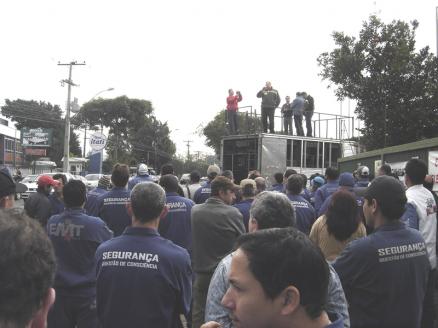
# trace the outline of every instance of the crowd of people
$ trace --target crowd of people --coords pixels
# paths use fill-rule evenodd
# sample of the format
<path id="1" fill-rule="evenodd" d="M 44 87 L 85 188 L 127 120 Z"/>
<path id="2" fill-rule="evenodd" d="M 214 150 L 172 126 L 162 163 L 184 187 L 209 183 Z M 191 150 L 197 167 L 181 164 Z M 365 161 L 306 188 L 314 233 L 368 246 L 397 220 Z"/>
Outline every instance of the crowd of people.
<path id="1" fill-rule="evenodd" d="M 292 122 L 294 122 L 297 136 L 304 136 L 303 123 L 303 116 L 306 122 L 306 137 L 312 137 L 312 118 L 314 111 L 314 98 L 305 92 L 297 92 L 295 98 L 291 103 L 289 95 L 285 97 L 285 102 L 281 108 L 281 113 L 283 124 L 285 134 L 293 135 L 293 131 Z M 262 99 L 261 106 L 261 119 L 263 132 L 267 133 L 269 128 L 270 133 L 275 133 L 274 122 L 275 111 L 281 103 L 281 99 L 277 90 L 273 89 L 271 82 L 268 81 L 262 89 L 257 93 L 257 97 Z M 239 108 L 238 104 L 242 99 L 242 94 L 237 90 L 235 94 L 233 89 L 229 89 L 227 99 L 226 97 L 227 108 L 226 112 L 227 116 L 227 122 L 230 135 L 239 134 L 239 129 L 237 117 L 237 113 Z"/>
<path id="2" fill-rule="evenodd" d="M 275 183 L 270 186 L 257 170 L 248 172 L 248 177 L 236 184 L 231 171 L 212 165 L 207 170 L 208 181 L 200 183 L 200 172 L 192 172 L 188 183 L 181 186 L 170 164 L 163 165 L 158 183 L 152 180 L 144 163 L 139 166 L 137 176 L 130 179 L 128 166 L 115 164 L 110 178 L 102 176 L 96 189 L 88 191 L 80 180 L 67 180 L 61 175 L 39 177 L 37 192 L 28 199 L 23 212 L 14 206 L 14 196 L 17 186 L 7 170 L 0 170 L 0 327 L 45 327 L 46 321 L 49 327 L 191 327 L 195 328 L 230 327 L 335 327 L 433 327 L 435 318 L 434 300 L 437 238 L 437 197 L 432 190 L 433 182 L 423 161 L 414 158 L 406 163 L 404 183 L 391 175 L 391 168 L 384 164 L 373 179 L 368 167 L 360 167 L 355 174 L 327 167 L 325 175 L 317 174 L 308 177 L 291 169 L 273 175 Z"/>

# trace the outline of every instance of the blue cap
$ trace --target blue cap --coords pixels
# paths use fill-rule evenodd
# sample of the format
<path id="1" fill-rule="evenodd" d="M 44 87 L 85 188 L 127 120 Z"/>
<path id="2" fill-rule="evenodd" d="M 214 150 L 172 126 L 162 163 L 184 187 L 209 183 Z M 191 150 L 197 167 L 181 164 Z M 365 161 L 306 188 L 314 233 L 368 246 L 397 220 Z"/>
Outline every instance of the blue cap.
<path id="1" fill-rule="evenodd" d="M 339 178 L 339 186 L 352 187 L 354 187 L 355 183 L 355 180 L 352 173 L 345 172 L 341 174 Z"/>
<path id="2" fill-rule="evenodd" d="M 321 186 L 325 184 L 325 182 L 324 178 L 320 177 L 321 176 L 317 176 L 312 180 L 313 182 L 313 184 L 317 184 Z"/>

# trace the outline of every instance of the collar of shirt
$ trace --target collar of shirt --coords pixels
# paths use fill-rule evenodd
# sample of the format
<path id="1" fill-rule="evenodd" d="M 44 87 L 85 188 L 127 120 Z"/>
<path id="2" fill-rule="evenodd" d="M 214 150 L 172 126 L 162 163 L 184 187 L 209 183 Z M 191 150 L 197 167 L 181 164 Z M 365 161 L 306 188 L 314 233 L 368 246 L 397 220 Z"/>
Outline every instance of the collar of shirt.
<path id="1" fill-rule="evenodd" d="M 208 198 L 205 203 L 216 204 L 221 204 L 226 205 L 225 202 L 223 202 L 220 198 L 213 196 L 212 196 Z"/>
<path id="2" fill-rule="evenodd" d="M 242 202 L 240 202 L 236 204 L 247 203 L 251 203 L 255 200 L 253 198 L 251 199 L 247 199 L 240 201 Z"/>
<path id="3" fill-rule="evenodd" d="M 390 231 L 399 230 L 407 227 L 405 223 L 400 221 L 401 220 L 395 220 L 394 222 L 390 222 L 382 225 L 379 227 L 375 229 L 374 233 L 378 232 L 379 231 Z"/>
<path id="4" fill-rule="evenodd" d="M 176 192 L 166 192 L 166 196 L 178 196 L 180 195 Z"/>
<path id="5" fill-rule="evenodd" d="M 84 211 L 86 210 L 81 207 L 74 207 L 70 208 L 65 208 L 64 212 L 63 213 L 64 216 L 72 216 L 84 214 L 87 213 Z"/>
<path id="6" fill-rule="evenodd" d="M 157 230 L 150 228 L 138 227 L 134 227 L 130 226 L 132 227 L 127 227 L 123 233 L 123 235 L 146 236 L 159 236 Z"/>
<path id="7" fill-rule="evenodd" d="M 111 189 L 112 190 L 114 191 L 119 190 L 125 191 L 128 189 L 125 187 L 116 187 L 116 186 Z"/>

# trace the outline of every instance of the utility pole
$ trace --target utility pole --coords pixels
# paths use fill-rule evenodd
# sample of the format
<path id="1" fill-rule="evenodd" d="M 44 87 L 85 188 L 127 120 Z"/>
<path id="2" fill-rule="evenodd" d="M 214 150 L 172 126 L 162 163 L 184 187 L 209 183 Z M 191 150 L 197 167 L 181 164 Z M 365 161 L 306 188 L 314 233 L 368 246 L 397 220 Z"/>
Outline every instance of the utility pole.
<path id="1" fill-rule="evenodd" d="M 68 84 L 68 91 L 66 108 L 65 125 L 64 149 L 64 153 L 63 170 L 65 172 L 69 172 L 69 153 L 70 131 L 70 124 L 71 90 L 71 86 L 78 86 L 72 82 L 72 67 L 78 65 L 85 65 L 85 63 L 78 63 L 75 61 L 68 63 L 62 63 L 58 62 L 58 66 L 69 66 L 69 78 L 61 81 L 61 84 L 64 85 L 65 83 Z"/>
<path id="2" fill-rule="evenodd" d="M 187 140 L 183 141 L 187 143 L 187 159 L 189 162 L 190 158 L 190 143 L 194 142 L 190 140 Z"/>

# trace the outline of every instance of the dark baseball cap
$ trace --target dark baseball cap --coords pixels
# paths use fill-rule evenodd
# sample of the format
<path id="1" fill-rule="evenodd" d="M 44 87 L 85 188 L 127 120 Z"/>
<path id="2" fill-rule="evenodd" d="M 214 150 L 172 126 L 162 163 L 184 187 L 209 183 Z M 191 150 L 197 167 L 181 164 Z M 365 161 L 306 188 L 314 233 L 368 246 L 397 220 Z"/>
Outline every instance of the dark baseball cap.
<path id="1" fill-rule="evenodd" d="M 0 169 L 0 198 L 17 193 L 21 193 L 27 191 L 27 187 L 24 184 L 20 183 L 15 183 L 10 174 L 7 168 L 4 168 Z"/>
<path id="2" fill-rule="evenodd" d="M 407 201 L 405 191 L 401 183 L 396 179 L 392 177 L 388 176 L 379 176 L 373 180 L 364 193 L 364 198 L 368 200 L 375 199 L 386 215 L 392 219 L 398 219 L 402 215 L 404 211 L 404 207 Z"/>

